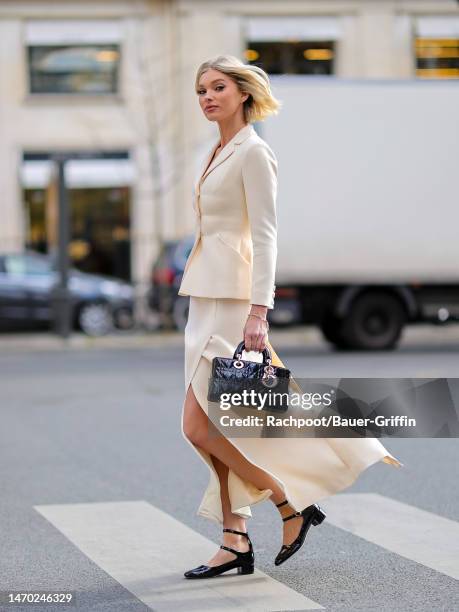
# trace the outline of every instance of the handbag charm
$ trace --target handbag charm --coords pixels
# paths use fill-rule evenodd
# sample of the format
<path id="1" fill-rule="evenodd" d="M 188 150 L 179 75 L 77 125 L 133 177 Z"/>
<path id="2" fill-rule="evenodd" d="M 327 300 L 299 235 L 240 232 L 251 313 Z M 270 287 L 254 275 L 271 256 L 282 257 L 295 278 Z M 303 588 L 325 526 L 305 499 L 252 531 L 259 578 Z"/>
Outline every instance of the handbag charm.
<path id="1" fill-rule="evenodd" d="M 244 341 L 241 341 L 236 348 L 232 358 L 220 357 L 214 357 L 212 361 L 212 370 L 208 390 L 208 400 L 212 402 L 220 402 L 222 394 L 241 394 L 244 390 L 250 393 L 250 404 L 244 403 L 238 405 L 270 411 L 281 412 L 288 410 L 290 370 L 286 368 L 272 365 L 271 360 L 271 352 L 267 346 L 263 351 L 263 362 L 242 359 L 242 353 L 245 349 Z"/>

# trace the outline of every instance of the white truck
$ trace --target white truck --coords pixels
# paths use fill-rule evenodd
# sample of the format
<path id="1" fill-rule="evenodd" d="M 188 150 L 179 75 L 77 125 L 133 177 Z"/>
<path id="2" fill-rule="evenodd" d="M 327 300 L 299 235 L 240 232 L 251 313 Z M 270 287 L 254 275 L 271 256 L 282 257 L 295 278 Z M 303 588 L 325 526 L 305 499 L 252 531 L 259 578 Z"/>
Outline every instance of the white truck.
<path id="1" fill-rule="evenodd" d="M 256 125 L 256 129 L 272 148 L 278 158 L 278 252 L 275 308 L 268 313 L 274 323 L 318 324 L 327 340 L 340 349 L 386 349 L 395 347 L 404 325 L 427 322 L 444 324 L 459 320 L 459 81 L 354 80 L 284 75 L 271 77 L 273 94 L 284 103 L 280 113 Z"/>

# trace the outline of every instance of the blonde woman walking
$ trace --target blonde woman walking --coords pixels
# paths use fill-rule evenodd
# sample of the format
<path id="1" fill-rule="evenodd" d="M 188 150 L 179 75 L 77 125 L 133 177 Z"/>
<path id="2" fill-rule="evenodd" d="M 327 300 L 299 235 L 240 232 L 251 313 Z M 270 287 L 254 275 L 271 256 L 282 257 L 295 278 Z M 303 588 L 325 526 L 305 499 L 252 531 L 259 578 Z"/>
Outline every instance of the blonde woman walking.
<path id="1" fill-rule="evenodd" d="M 260 67 L 245 64 L 234 56 L 222 55 L 205 62 L 198 67 L 195 84 L 200 106 L 206 118 L 219 126 L 219 138 L 209 152 L 196 187 L 194 206 L 196 217 L 196 238 L 185 267 L 178 295 L 190 295 L 188 322 L 185 329 L 185 397 L 182 416 L 182 434 L 209 467 L 210 479 L 197 513 L 223 526 L 223 543 L 212 558 L 183 574 L 188 578 L 210 578 L 234 568 L 243 575 L 254 571 L 254 550 L 245 525 L 253 505 L 267 499 L 277 506 L 283 527 L 281 548 L 275 560 L 278 566 L 299 550 L 311 525 L 319 525 L 326 515 L 316 502 L 351 485 L 362 471 L 379 460 L 398 466 L 403 465 L 375 438 L 259 438 L 228 438 L 208 436 L 210 424 L 207 414 L 207 391 L 213 357 L 232 357 L 237 346 L 243 338 L 246 351 L 261 352 L 267 346 L 271 351 L 274 365 L 283 365 L 268 341 L 267 310 L 274 307 L 277 236 L 276 198 L 277 192 L 277 159 L 268 144 L 256 134 L 252 124 L 278 112 L 280 104 L 272 95 L 268 76 Z"/>

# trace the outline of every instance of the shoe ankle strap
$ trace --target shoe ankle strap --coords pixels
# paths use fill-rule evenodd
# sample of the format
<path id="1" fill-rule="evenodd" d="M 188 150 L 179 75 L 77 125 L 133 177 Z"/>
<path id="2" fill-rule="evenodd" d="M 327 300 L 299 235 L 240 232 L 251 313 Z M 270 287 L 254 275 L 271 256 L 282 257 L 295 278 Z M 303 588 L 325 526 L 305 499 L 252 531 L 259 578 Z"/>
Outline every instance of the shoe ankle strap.
<path id="1" fill-rule="evenodd" d="M 278 504 L 276 504 L 276 508 L 277 506 L 278 508 L 286 504 L 288 504 L 288 500 L 287 499 Z"/>
<path id="2" fill-rule="evenodd" d="M 302 516 L 302 512 L 300 511 L 296 511 L 295 513 L 288 516 L 282 519 L 283 521 L 284 522 L 293 518 L 300 516 Z"/>
<path id="3" fill-rule="evenodd" d="M 229 528 L 223 528 L 223 532 L 229 532 L 240 535 L 244 535 L 245 536 L 249 539 L 248 532 L 243 532 L 239 531 Z"/>

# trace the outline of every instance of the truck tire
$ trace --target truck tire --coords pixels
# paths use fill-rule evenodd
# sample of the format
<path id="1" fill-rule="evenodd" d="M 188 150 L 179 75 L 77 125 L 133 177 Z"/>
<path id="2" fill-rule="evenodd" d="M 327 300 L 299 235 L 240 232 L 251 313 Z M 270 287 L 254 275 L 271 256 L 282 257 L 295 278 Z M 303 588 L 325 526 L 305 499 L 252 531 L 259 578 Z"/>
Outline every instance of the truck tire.
<path id="1" fill-rule="evenodd" d="M 322 320 L 320 324 L 320 328 L 325 339 L 333 345 L 337 350 L 349 348 L 347 340 L 342 336 L 342 320 L 335 316 L 329 313 L 327 313 Z"/>
<path id="2" fill-rule="evenodd" d="M 406 320 L 406 313 L 403 305 L 397 297 L 386 292 L 366 292 L 355 298 L 350 307 L 349 313 L 343 320 L 341 331 L 343 337 L 349 348 L 364 350 L 382 350 L 395 348 Z"/>

